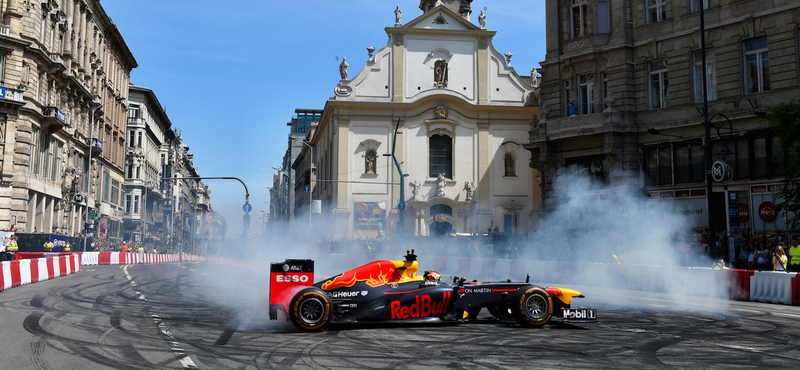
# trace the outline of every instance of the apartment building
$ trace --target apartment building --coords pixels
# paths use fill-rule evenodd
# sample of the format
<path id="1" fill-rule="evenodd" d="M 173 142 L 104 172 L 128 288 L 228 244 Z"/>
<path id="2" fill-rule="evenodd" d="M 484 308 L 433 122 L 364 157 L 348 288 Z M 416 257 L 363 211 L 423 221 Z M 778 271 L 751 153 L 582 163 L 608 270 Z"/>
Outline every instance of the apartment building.
<path id="1" fill-rule="evenodd" d="M 0 30 L 0 118 L 2 129 L 0 201 L 0 228 L 27 232 L 73 234 L 83 233 L 86 219 L 92 232 L 110 238 L 122 238 L 122 196 L 124 149 L 128 86 L 131 70 L 137 67 L 137 62 L 116 27 L 97 0 L 49 0 L 25 2 L 3 1 Z"/>
<path id="2" fill-rule="evenodd" d="M 756 1 L 704 0 L 646 0 L 640 1 L 572 0 L 547 2 L 547 53 L 542 65 L 541 112 L 525 147 L 532 152 L 532 165 L 541 171 L 544 212 L 554 212 L 566 199 L 578 197 L 584 202 L 593 202 L 612 213 L 621 209 L 617 201 L 620 189 L 649 197 L 653 206 L 662 207 L 684 217 L 688 226 L 700 228 L 708 226 L 709 200 L 715 230 L 779 231 L 786 228 L 782 219 L 770 216 L 774 211 L 775 193 L 781 189 L 787 156 L 782 144 L 765 127 L 765 110 L 799 95 L 798 63 L 800 3 L 790 0 Z M 710 194 L 707 190 L 705 145 L 711 145 L 714 166 L 729 168 L 730 176 L 713 181 Z M 581 173 L 590 178 L 591 187 L 578 190 L 556 180 L 565 175 Z M 590 219 L 575 213 L 572 227 L 584 227 Z M 706 116 L 711 126 L 710 143 L 704 139 Z M 705 41 L 701 36 L 701 25 L 705 30 Z"/>

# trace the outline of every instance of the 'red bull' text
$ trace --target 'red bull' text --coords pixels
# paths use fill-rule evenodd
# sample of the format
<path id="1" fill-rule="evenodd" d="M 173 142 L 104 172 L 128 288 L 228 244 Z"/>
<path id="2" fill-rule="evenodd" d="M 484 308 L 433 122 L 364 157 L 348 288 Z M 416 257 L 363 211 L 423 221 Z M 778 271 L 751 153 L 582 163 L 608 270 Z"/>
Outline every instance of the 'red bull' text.
<path id="1" fill-rule="evenodd" d="M 444 314 L 452 294 L 451 292 L 444 292 L 441 301 L 437 302 L 429 295 L 420 295 L 415 297 L 415 302 L 409 305 L 404 305 L 399 301 L 394 301 L 390 303 L 391 311 L 391 319 L 399 319 L 418 318 L 434 316 Z"/>

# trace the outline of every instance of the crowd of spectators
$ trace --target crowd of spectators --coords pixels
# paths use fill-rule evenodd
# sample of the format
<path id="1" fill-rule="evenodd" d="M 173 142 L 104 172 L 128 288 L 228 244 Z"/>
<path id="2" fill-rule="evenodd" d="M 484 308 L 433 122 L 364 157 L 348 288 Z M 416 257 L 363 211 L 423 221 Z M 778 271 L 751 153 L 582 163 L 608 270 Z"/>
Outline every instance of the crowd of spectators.
<path id="1" fill-rule="evenodd" d="M 736 259 L 734 266 L 741 269 L 764 271 L 785 271 L 800 272 L 800 261 L 794 261 L 794 264 L 791 263 L 791 252 L 792 248 L 800 248 L 800 238 L 797 232 L 791 232 L 783 235 L 772 235 L 764 233 L 757 233 L 753 235 L 742 235 L 740 240 L 737 246 Z"/>

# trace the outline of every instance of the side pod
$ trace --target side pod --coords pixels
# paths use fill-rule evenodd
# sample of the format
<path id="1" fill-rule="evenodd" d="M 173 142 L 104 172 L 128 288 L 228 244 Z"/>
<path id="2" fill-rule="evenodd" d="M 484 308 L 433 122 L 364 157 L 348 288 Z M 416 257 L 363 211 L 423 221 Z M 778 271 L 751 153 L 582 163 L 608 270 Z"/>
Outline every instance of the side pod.
<path id="1" fill-rule="evenodd" d="M 312 286 L 314 279 L 314 261 L 309 259 L 288 259 L 283 262 L 271 263 L 270 267 L 269 302 L 269 315 L 271 320 L 277 320 L 279 308 L 288 313 L 288 305 L 295 293 L 305 287 Z"/>

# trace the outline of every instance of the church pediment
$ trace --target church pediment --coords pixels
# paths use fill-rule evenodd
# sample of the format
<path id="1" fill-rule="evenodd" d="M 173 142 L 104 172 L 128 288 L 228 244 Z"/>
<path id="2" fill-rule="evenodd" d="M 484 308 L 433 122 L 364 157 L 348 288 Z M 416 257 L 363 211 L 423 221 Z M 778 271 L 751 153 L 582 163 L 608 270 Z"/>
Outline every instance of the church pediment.
<path id="1" fill-rule="evenodd" d="M 454 12 L 443 5 L 439 5 L 416 18 L 401 27 L 408 29 L 429 29 L 475 31 L 480 31 L 479 27 L 471 23 L 460 15 Z"/>

